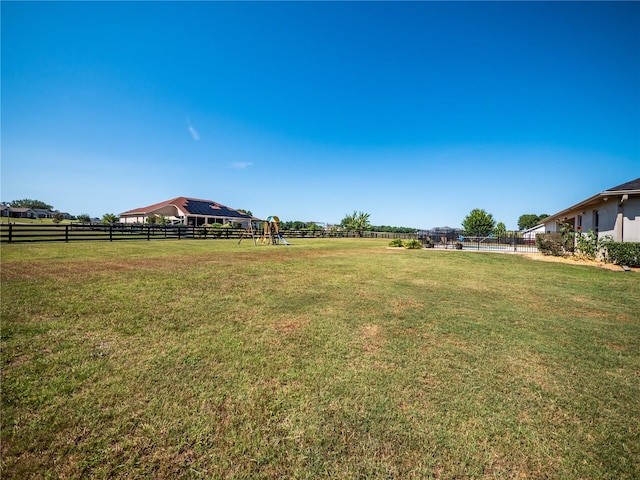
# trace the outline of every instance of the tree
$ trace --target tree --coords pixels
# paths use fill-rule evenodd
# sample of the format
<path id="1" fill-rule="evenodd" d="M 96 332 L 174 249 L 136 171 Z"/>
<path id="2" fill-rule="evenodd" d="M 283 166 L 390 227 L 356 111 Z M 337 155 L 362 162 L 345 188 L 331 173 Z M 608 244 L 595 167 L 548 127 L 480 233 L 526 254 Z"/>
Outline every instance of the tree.
<path id="1" fill-rule="evenodd" d="M 371 225 L 369 221 L 370 214 L 359 211 L 354 211 L 352 215 L 346 214 L 344 219 L 341 222 L 341 226 L 349 231 L 353 231 L 357 232 L 358 236 L 362 236 L 362 232 L 369 229 Z"/>
<path id="2" fill-rule="evenodd" d="M 77 216 L 77 221 L 81 223 L 91 223 L 91 219 L 89 215 L 87 214 L 81 214 Z"/>
<path id="3" fill-rule="evenodd" d="M 116 223 L 119 221 L 119 217 L 114 214 L 109 213 L 105 213 L 100 221 L 104 224 L 111 224 Z"/>
<path id="4" fill-rule="evenodd" d="M 474 236 L 487 236 L 494 230 L 496 223 L 491 214 L 482 209 L 474 209 L 465 218 L 462 223 L 465 235 Z"/>
<path id="5" fill-rule="evenodd" d="M 26 199 L 20 200 L 14 200 L 9 203 L 10 206 L 16 208 L 29 208 L 49 210 L 53 210 L 53 207 L 50 205 L 38 200 Z"/>
<path id="6" fill-rule="evenodd" d="M 543 219 L 549 216 L 548 214 L 542 214 L 538 215 L 534 214 L 524 214 L 519 217 L 518 222 L 518 226 L 519 230 L 526 230 L 534 227 L 540 224 Z"/>
<path id="7" fill-rule="evenodd" d="M 317 231 L 322 230 L 322 227 L 318 225 L 314 222 L 310 222 L 307 226 L 306 229 L 310 231 Z"/>
<path id="8" fill-rule="evenodd" d="M 237 209 L 238 212 L 244 213 L 250 216 L 253 216 L 252 212 L 250 210 L 242 209 Z"/>
<path id="9" fill-rule="evenodd" d="M 52 219 L 53 223 L 57 224 L 61 222 L 64 218 L 63 214 L 57 211 L 52 213 Z"/>
<path id="10" fill-rule="evenodd" d="M 502 222 L 498 222 L 495 227 L 493 232 L 496 237 L 500 237 L 505 235 L 506 233 L 506 225 Z"/>

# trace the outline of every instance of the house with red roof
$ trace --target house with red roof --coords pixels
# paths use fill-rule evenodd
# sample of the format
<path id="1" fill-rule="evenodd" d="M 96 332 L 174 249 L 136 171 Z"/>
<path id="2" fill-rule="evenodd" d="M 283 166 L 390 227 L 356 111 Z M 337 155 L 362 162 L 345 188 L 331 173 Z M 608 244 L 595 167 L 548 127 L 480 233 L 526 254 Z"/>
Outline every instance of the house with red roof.
<path id="1" fill-rule="evenodd" d="M 185 197 L 179 197 L 147 206 L 126 211 L 119 214 L 120 223 L 148 223 L 151 218 L 151 223 L 162 216 L 172 223 L 179 223 L 196 226 L 218 223 L 224 224 L 233 222 L 246 226 L 251 221 L 260 221 L 249 215 L 211 200 L 197 199 Z"/>

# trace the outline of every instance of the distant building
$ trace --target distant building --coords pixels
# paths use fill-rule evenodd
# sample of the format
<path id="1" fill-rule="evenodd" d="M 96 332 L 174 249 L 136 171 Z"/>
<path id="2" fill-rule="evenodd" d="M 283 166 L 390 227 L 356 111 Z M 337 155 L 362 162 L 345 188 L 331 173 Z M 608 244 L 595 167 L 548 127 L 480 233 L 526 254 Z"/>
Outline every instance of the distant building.
<path id="1" fill-rule="evenodd" d="M 34 209 L 21 207 L 13 207 L 6 205 L 0 205 L 0 215 L 4 217 L 17 218 L 38 218 L 35 214 Z"/>
<path id="2" fill-rule="evenodd" d="M 34 214 L 34 218 L 39 218 L 37 219 L 44 218 L 52 218 L 53 216 L 53 212 L 47 209 L 44 209 L 34 208 L 30 210 L 32 210 Z"/>
<path id="3" fill-rule="evenodd" d="M 523 231 L 523 238 L 526 244 L 534 244 L 536 239 L 536 235 L 541 233 L 545 233 L 545 224 L 540 224 L 533 227 Z"/>

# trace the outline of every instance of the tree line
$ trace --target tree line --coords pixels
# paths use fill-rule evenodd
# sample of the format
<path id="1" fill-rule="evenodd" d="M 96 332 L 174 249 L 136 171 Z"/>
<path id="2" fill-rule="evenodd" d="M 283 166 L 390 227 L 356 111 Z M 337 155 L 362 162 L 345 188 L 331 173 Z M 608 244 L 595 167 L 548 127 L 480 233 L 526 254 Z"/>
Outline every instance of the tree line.
<path id="1" fill-rule="evenodd" d="M 491 234 L 498 236 L 506 234 L 506 225 L 502 222 L 496 222 L 492 215 L 483 209 L 475 208 L 465 217 L 462 223 L 464 234 L 470 236 L 487 236 Z M 370 214 L 355 210 L 350 214 L 346 214 L 338 226 L 332 227 L 360 233 L 367 231 L 372 231 L 396 233 L 417 233 L 417 228 L 386 226 L 375 226 L 370 223 Z M 48 210 L 52 212 L 53 221 L 58 222 L 62 220 L 62 216 L 58 210 L 54 210 L 53 206 L 39 200 L 31 199 L 21 199 L 8 202 L 2 204 L 17 208 L 27 208 Z M 522 214 L 518 220 L 518 228 L 522 231 L 539 225 L 549 214 Z M 285 221 L 280 223 L 280 228 L 284 230 L 323 230 L 321 226 L 314 222 L 292 221 Z M 100 220 L 104 224 L 116 223 L 120 220 L 117 215 L 110 213 L 105 213 Z M 81 223 L 89 223 L 93 220 L 89 215 L 83 213 L 74 218 Z M 164 224 L 168 223 L 162 215 L 157 218 L 149 219 L 150 223 Z M 242 212 L 252 216 L 251 210 L 237 209 Z"/>
<path id="2" fill-rule="evenodd" d="M 491 235 L 499 236 L 505 235 L 507 231 L 506 226 L 503 222 L 496 222 L 492 214 L 487 212 L 483 209 L 475 208 L 465 217 L 462 223 L 463 231 L 464 235 L 485 237 Z M 359 211 L 355 211 L 351 214 L 346 214 L 340 224 L 341 227 L 347 230 L 361 233 L 372 230 L 385 232 L 408 233 L 416 233 L 418 229 L 401 227 L 375 227 L 370 224 L 369 220 L 370 214 Z M 546 214 L 522 214 L 518 221 L 518 226 L 521 231 L 528 229 L 540 224 L 542 220 L 549 216 Z"/>

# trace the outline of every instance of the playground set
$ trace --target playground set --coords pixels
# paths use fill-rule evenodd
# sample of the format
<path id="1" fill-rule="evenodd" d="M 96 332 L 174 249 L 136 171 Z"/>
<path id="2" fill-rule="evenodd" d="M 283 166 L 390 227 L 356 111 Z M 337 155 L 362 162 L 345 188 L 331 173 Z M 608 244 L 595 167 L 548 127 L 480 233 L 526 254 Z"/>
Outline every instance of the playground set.
<path id="1" fill-rule="evenodd" d="M 262 245 L 276 245 L 280 244 L 285 245 L 290 245 L 290 243 L 286 241 L 279 230 L 280 219 L 276 216 L 268 216 L 266 220 L 263 222 L 263 235 L 257 240 L 253 227 L 253 222 L 249 222 L 247 229 L 243 233 L 238 241 L 238 245 L 240 244 L 245 235 L 251 236 L 256 247 L 258 243 Z"/>

